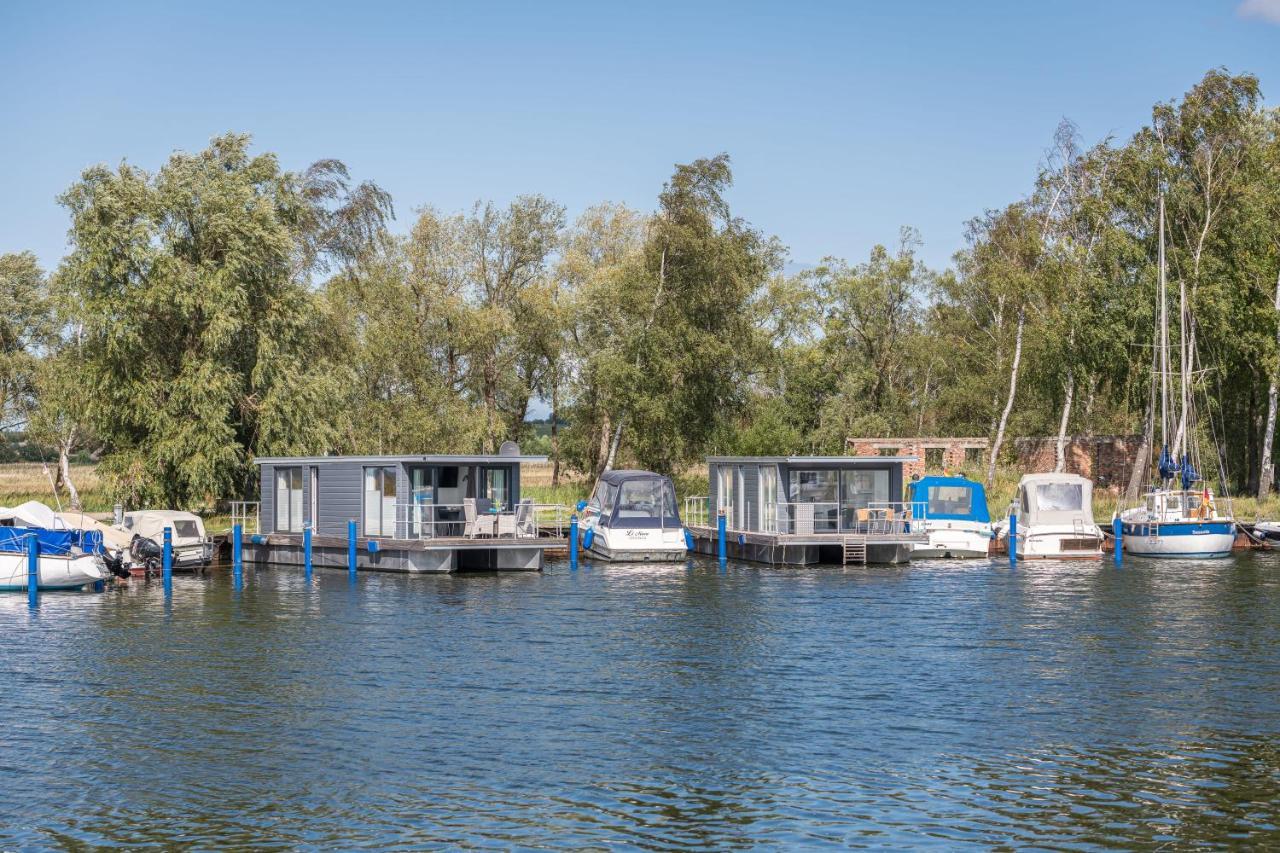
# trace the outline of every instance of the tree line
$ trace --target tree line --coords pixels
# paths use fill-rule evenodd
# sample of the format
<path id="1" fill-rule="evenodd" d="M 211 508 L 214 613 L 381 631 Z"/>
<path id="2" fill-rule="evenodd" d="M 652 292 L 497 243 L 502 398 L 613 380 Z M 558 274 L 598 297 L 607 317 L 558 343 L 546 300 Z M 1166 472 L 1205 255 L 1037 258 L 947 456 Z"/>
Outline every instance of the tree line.
<path id="1" fill-rule="evenodd" d="M 249 137 L 228 133 L 197 154 L 176 153 L 154 174 L 129 164 L 90 167 L 59 199 L 70 217 L 69 253 L 47 274 L 29 252 L 0 255 L 0 430 L 21 430 L 67 458 L 91 448 L 113 496 L 133 504 L 190 505 L 253 493 L 252 457 L 288 454 L 494 451 L 506 439 L 528 439 L 531 407 L 548 406 L 554 477 L 630 464 L 669 472 L 710 452 L 753 454 L 841 453 L 847 436 L 983 435 L 994 440 L 988 477 L 1013 435 L 1057 435 L 1060 465 L 1067 434 L 1151 433 L 1159 197 L 1167 206 L 1167 275 L 1186 289 L 1194 321 L 1189 332 L 1207 415 L 1195 424 L 1223 461 L 1214 473 L 1238 492 L 1269 490 L 1280 361 L 1280 114 L 1263 106 L 1257 78 L 1213 69 L 1182 97 L 1155 105 L 1149 121 L 1127 140 L 1084 141 L 1070 122 L 1060 124 L 1025 196 L 968 222 L 965 245 L 947 269 L 928 269 L 912 228 L 855 263 L 835 258 L 787 275 L 785 247 L 730 210 L 732 170 L 725 154 L 677 165 L 649 212 L 603 202 L 570 221 L 563 206 L 539 194 L 453 213 L 423 207 L 405 234 L 392 233 L 392 197 L 373 182 L 356 183 L 337 159 L 288 172 L 271 153 L 253 153 Z"/>

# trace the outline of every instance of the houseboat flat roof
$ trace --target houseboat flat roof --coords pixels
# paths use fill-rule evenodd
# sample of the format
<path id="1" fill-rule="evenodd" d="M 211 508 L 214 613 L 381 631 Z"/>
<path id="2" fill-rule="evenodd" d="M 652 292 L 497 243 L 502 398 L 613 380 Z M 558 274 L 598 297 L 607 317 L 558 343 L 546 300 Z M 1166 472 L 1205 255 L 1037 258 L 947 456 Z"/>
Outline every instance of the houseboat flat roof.
<path id="1" fill-rule="evenodd" d="M 337 455 L 277 457 L 256 457 L 252 460 L 254 465 L 311 464 L 342 462 L 353 462 L 373 464 L 384 463 L 415 463 L 452 465 L 461 464 L 507 464 L 540 463 L 548 461 L 548 457 L 544 455 L 503 455 L 499 454 L 485 455 L 457 455 L 437 454 L 433 455 L 411 454 L 393 454 L 389 455 L 353 455 L 349 456 Z"/>
<path id="2" fill-rule="evenodd" d="M 881 455 L 861 455 L 859 456 L 715 456 L 707 457 L 707 462 L 719 464 L 732 463 L 756 463 L 811 464 L 888 463 L 908 463 L 920 461 L 918 456 L 898 455 L 889 456 Z"/>

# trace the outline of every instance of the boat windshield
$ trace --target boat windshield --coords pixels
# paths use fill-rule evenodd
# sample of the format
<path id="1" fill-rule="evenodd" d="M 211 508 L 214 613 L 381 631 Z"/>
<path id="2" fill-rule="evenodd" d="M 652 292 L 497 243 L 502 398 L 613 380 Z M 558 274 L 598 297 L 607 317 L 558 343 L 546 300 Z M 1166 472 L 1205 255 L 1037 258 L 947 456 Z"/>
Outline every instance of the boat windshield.
<path id="1" fill-rule="evenodd" d="M 616 516 L 619 520 L 631 518 L 660 519 L 664 514 L 669 517 L 675 515 L 674 497 L 662 479 L 628 481 L 622 484 L 617 504 Z"/>
<path id="2" fill-rule="evenodd" d="M 1043 512 L 1073 512 L 1083 510 L 1083 489 L 1080 483 L 1045 483 L 1037 486 L 1036 492 L 1037 508 Z"/>
<path id="3" fill-rule="evenodd" d="M 944 485 L 928 487 L 928 514 L 932 516 L 945 515 L 969 515 L 972 511 L 972 489 L 966 486 Z"/>

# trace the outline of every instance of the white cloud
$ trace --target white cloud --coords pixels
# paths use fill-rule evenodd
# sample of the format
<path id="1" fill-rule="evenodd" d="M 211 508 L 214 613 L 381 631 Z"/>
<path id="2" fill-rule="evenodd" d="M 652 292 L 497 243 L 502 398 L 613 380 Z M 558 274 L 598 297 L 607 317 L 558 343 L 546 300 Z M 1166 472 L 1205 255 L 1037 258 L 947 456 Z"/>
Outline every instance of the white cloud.
<path id="1" fill-rule="evenodd" d="M 1280 24 L 1280 0 L 1242 0 L 1236 11 L 1240 17 L 1257 19 Z"/>

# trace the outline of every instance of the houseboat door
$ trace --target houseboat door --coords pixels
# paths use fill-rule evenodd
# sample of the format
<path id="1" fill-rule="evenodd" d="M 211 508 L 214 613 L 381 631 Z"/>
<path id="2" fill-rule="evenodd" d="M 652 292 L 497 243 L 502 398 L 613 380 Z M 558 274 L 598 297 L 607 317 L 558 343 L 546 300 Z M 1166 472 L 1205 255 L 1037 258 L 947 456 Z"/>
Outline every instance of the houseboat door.
<path id="1" fill-rule="evenodd" d="M 310 466 L 309 477 L 309 513 L 308 520 L 314 534 L 317 530 L 319 515 L 319 466 Z"/>
<path id="2" fill-rule="evenodd" d="M 746 466 L 738 465 L 736 469 L 736 481 L 734 511 L 733 517 L 735 529 L 746 530 L 749 526 L 749 518 L 746 500 Z"/>
<path id="3" fill-rule="evenodd" d="M 778 530 L 777 505 L 777 467 L 768 465 L 758 467 L 759 507 L 761 522 L 761 530 L 768 532 L 783 532 Z"/>
<path id="4" fill-rule="evenodd" d="M 726 524 L 729 528 L 733 526 L 734 484 L 734 469 L 728 465 L 717 467 L 717 500 L 716 513 L 724 512 L 726 516 Z M 714 516 L 709 522 L 714 526 L 717 522 Z"/>

